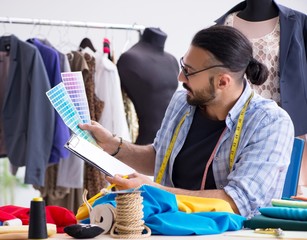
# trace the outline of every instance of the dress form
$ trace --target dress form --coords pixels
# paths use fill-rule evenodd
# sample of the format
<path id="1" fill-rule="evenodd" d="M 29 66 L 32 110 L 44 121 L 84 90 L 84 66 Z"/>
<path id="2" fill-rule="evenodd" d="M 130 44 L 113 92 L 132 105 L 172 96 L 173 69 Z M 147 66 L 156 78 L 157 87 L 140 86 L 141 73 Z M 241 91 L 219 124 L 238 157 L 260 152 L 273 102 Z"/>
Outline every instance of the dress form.
<path id="1" fill-rule="evenodd" d="M 146 28 L 143 33 L 139 42 L 138 42 L 124 53 L 118 58 L 117 66 L 121 82 L 122 88 L 127 94 L 133 103 L 139 122 L 139 132 L 136 141 L 137 144 L 148 144 L 153 142 L 156 133 L 159 128 L 168 104 L 172 96 L 178 85 L 177 77 L 179 72 L 179 67 L 178 62 L 174 56 L 164 51 L 164 47 L 167 35 L 158 28 Z"/>
<path id="2" fill-rule="evenodd" d="M 281 88 L 278 92 L 281 106 L 289 113 L 295 125 L 296 131 L 296 136 L 303 138 L 306 142 L 306 127 L 304 124 L 306 117 L 306 111 L 298 112 L 294 110 L 298 102 L 306 102 L 303 91 L 299 90 L 304 88 L 301 85 L 305 80 L 306 51 L 304 45 L 300 41 L 296 42 L 294 39 L 305 39 L 304 36 L 301 38 L 300 32 L 304 31 L 305 27 L 301 24 L 307 16 L 299 12 L 276 3 L 274 0 L 245 0 L 237 5 L 216 21 L 219 24 L 227 24 L 227 17 L 235 13 L 234 22 L 234 27 L 242 31 L 252 42 L 259 34 L 255 37 L 256 28 L 257 24 L 262 24 L 269 23 L 264 27 L 273 29 L 275 19 L 280 27 L 279 38 L 275 42 L 279 47 L 278 54 L 271 52 L 272 58 L 277 60 L 279 66 L 273 70 L 278 73 L 270 74 L 276 78 L 275 83 Z M 302 195 L 301 186 L 307 188 L 307 177 L 306 173 L 307 165 L 307 146 L 304 150 L 299 182 L 298 195 Z M 289 58 L 298 60 L 303 65 L 297 64 L 289 64 Z M 297 51 L 303 51 L 302 59 L 298 57 Z M 271 31 L 266 31 L 262 29 L 263 36 Z M 248 27 L 242 27 L 242 23 L 248 25 Z M 268 48 L 262 48 L 268 51 L 272 47 Z M 294 104 L 295 99 L 301 99 Z M 267 82 L 271 84 L 268 78 Z M 303 74 L 295 74 L 300 72 Z M 298 81 L 293 81 L 294 78 Z M 270 71 L 273 69 L 269 67 Z M 260 86 L 263 88 L 266 86 Z"/>
<path id="3" fill-rule="evenodd" d="M 263 21 L 277 17 L 279 12 L 276 6 L 273 2 L 272 0 L 246 0 L 246 6 L 243 10 L 239 12 L 237 16 L 240 18 L 250 22 Z"/>

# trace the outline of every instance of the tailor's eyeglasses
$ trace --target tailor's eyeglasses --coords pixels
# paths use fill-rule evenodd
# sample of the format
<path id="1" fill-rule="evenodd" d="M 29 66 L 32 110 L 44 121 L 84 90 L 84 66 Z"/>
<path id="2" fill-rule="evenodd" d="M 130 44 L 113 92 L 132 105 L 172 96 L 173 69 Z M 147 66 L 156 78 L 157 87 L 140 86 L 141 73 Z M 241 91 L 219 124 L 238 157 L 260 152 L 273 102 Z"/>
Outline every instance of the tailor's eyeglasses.
<path id="1" fill-rule="evenodd" d="M 188 77 L 204 71 L 208 70 L 212 68 L 220 67 L 227 68 L 227 66 L 225 65 L 215 65 L 199 70 L 198 70 L 194 72 L 190 72 L 190 74 L 187 70 L 183 61 L 183 57 L 181 57 L 180 61 L 180 65 L 181 69 L 187 80 L 189 80 L 189 78 Z"/>

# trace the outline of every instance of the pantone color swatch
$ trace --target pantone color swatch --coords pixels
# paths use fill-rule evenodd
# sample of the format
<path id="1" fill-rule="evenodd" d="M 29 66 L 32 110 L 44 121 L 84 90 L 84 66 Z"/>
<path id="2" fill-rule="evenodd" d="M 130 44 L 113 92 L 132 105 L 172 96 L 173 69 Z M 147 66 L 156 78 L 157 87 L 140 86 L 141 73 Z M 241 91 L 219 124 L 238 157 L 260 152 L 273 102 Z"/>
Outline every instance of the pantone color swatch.
<path id="1" fill-rule="evenodd" d="M 78 127 L 79 123 L 90 123 L 90 118 L 87 99 L 86 97 L 85 90 L 82 77 L 81 72 L 70 72 L 68 73 L 62 73 L 63 82 L 60 83 L 48 91 L 46 93 L 51 103 L 63 120 L 66 125 L 77 135 L 96 145 L 96 142 L 89 132 L 83 130 Z"/>

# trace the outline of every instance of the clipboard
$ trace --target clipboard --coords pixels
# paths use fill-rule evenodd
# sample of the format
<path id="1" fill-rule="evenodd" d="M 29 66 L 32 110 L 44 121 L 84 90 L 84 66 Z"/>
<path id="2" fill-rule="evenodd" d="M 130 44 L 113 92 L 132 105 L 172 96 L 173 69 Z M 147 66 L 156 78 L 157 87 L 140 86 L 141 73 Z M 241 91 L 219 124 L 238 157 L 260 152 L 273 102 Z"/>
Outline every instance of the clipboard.
<path id="1" fill-rule="evenodd" d="M 98 169 L 105 174 L 109 176 L 113 176 L 116 174 L 128 175 L 135 172 L 135 170 L 107 153 L 101 148 L 74 134 L 73 134 L 67 142 L 65 143 L 64 147 L 77 156 Z"/>

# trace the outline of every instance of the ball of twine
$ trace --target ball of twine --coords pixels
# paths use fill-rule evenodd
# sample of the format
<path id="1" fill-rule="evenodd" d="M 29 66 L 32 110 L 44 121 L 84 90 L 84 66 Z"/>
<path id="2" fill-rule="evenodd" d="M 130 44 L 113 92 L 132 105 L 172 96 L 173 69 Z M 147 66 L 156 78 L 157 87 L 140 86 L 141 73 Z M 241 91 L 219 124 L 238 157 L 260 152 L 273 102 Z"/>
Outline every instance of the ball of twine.
<path id="1" fill-rule="evenodd" d="M 118 194 L 115 199 L 117 204 L 115 209 L 116 215 L 115 221 L 110 231 L 110 235 L 115 238 L 140 238 L 149 237 L 151 234 L 151 230 L 144 224 L 143 215 L 143 198 L 140 191 L 134 191 L 134 192 Z M 146 233 L 143 234 L 144 229 L 146 229 Z"/>

